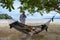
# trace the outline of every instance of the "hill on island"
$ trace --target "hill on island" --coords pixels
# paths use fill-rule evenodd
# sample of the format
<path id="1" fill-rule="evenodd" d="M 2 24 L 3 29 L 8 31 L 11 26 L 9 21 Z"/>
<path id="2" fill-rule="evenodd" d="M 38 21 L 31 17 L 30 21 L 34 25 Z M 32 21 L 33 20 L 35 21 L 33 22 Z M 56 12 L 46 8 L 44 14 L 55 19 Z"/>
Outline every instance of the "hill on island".
<path id="1" fill-rule="evenodd" d="M 12 17 L 7 14 L 0 14 L 0 19 L 12 19 Z"/>

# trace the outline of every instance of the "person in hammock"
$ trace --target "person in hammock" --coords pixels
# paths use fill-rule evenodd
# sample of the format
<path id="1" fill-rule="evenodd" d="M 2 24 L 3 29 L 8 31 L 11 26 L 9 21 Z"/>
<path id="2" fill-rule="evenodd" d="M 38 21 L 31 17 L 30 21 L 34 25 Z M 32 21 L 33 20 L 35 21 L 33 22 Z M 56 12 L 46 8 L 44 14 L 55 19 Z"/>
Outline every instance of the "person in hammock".
<path id="1" fill-rule="evenodd" d="M 42 28 L 38 27 L 37 28 L 30 26 L 26 27 L 20 29 L 25 30 L 32 36 L 32 35 L 37 33 L 41 31 L 41 29 Z"/>
<path id="2" fill-rule="evenodd" d="M 42 31 L 45 30 L 47 31 L 47 26 L 48 25 L 45 24 L 41 25 L 38 27 L 37 28 L 30 26 L 22 28 L 24 30 L 28 31 L 31 36 L 34 34 L 37 34 Z"/>

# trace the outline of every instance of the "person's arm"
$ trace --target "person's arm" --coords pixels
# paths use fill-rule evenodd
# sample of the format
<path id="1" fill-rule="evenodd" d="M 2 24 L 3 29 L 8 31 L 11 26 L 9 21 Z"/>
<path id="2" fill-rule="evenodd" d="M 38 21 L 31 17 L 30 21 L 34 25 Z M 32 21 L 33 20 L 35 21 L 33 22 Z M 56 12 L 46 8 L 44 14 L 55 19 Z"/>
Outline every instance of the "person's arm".
<path id="1" fill-rule="evenodd" d="M 20 15 L 20 21 L 22 19 L 22 15 Z"/>
<path id="2" fill-rule="evenodd" d="M 25 18 L 28 16 L 24 15 Z"/>

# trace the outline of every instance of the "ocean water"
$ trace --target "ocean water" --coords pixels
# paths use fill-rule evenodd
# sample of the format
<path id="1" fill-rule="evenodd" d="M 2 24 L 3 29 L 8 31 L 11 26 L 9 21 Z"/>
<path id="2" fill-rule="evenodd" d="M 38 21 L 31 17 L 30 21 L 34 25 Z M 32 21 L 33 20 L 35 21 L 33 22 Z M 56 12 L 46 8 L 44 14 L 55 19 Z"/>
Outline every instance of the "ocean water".
<path id="1" fill-rule="evenodd" d="M 45 22 L 50 20 L 52 19 L 26 19 L 27 22 L 30 22 L 28 21 L 33 22 L 40 22 L 38 21 L 42 22 Z M 5 20 L 7 19 L 0 19 L 0 22 L 10 22 L 19 21 L 17 20 L 9 19 Z M 54 22 L 60 22 L 60 19 L 54 19 Z"/>
<path id="2" fill-rule="evenodd" d="M 25 21 L 48 21 L 52 19 L 50 19 L 28 19 Z M 60 19 L 54 19 L 54 22 L 60 22 Z"/>

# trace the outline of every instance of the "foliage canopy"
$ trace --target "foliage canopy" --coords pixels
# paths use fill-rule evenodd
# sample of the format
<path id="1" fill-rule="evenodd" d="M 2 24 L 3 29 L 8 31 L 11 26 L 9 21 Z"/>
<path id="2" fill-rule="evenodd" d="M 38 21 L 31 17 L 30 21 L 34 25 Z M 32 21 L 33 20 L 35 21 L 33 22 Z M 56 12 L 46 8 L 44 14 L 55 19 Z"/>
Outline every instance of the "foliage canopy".
<path id="1" fill-rule="evenodd" d="M 20 11 L 20 12 L 24 11 L 28 10 L 27 11 L 31 13 L 40 12 L 42 15 L 42 12 L 46 11 L 47 12 L 54 11 L 59 12 L 60 10 L 60 0 L 18 0 L 21 4 L 22 6 L 19 7 Z M 6 7 L 7 10 L 8 8 L 10 12 L 13 8 L 14 10 L 14 6 L 13 5 L 15 0 L 1 0 L 0 2 L 3 3 L 1 5 L 4 9 Z"/>

